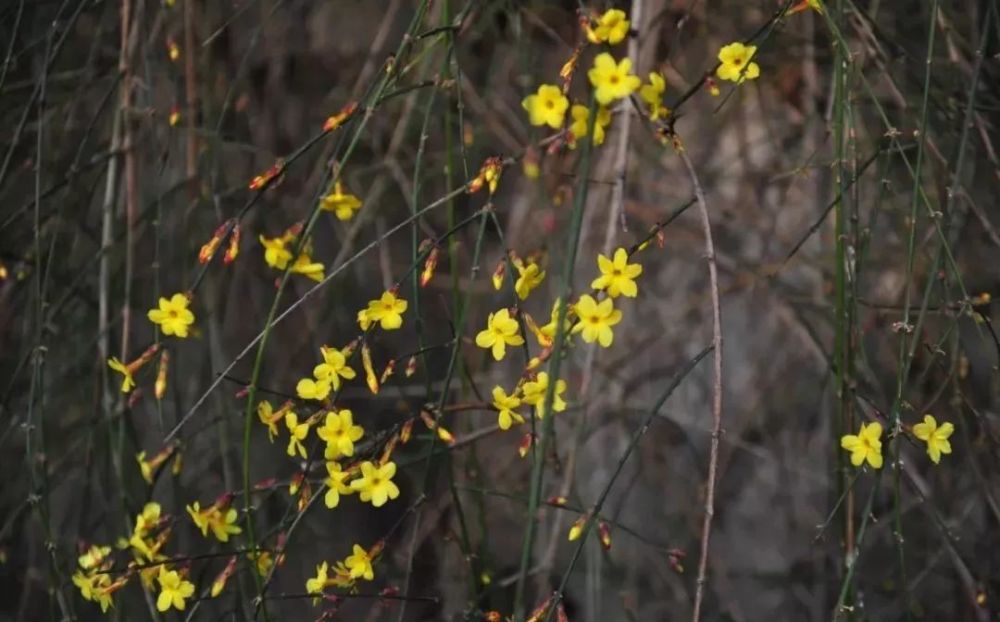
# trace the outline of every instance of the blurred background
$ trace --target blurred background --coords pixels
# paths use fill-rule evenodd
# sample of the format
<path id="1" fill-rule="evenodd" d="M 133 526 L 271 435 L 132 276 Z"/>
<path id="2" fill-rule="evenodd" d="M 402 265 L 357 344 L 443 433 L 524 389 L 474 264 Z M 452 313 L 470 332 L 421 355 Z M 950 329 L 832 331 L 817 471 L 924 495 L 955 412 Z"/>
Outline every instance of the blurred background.
<path id="1" fill-rule="evenodd" d="M 284 554 L 262 601 L 272 619 L 437 620 L 524 618 L 564 583 L 562 609 L 571 621 L 689 619 L 695 601 L 712 433 L 712 353 L 685 375 L 633 450 L 629 443 L 662 393 L 713 340 L 711 286 L 693 179 L 704 189 L 715 247 L 723 333 L 723 415 L 702 620 L 1000 620 L 1000 427 L 994 304 L 1000 285 L 997 141 L 1000 11 L 995 0 L 840 0 L 811 6 L 767 0 L 635 0 L 627 2 L 408 0 L 7 0 L 0 5 L 0 317 L 0 620 L 182 618 L 156 612 L 137 580 L 118 591 L 109 613 L 82 599 L 71 578 L 83 547 L 128 538 L 135 515 L 152 499 L 176 519 L 165 550 L 198 588 L 185 616 L 209 620 L 262 618 L 247 563 L 216 599 L 206 592 L 246 534 L 224 544 L 201 537 L 183 508 L 233 492 L 243 522 L 243 468 L 256 483 L 253 516 L 260 545 Z M 337 397 L 367 431 L 362 454 L 376 456 L 405 421 L 415 420 L 413 440 L 394 449 L 401 497 L 377 510 L 349 496 L 333 511 L 287 490 L 296 473 L 320 489 L 323 465 L 291 459 L 256 420 L 244 441 L 245 391 L 281 273 L 266 266 L 260 241 L 309 219 L 335 172 L 364 205 L 348 223 L 322 213 L 312 229 L 313 256 L 333 277 L 321 284 L 292 274 L 261 360 L 258 398 L 281 404 L 319 360 L 320 345 L 345 346 L 359 335 L 356 312 L 395 284 L 409 303 L 402 330 L 383 333 L 369 345 L 379 374 L 395 358 L 396 371 L 373 396 L 360 373 Z M 491 311 L 515 304 L 509 285 L 497 292 L 489 279 L 508 252 L 538 257 L 548 277 L 519 308 L 544 324 L 563 286 L 569 236 L 580 240 L 571 275 L 578 294 L 598 275 L 596 254 L 638 243 L 671 218 L 636 259 L 645 269 L 609 350 L 574 341 L 561 365 L 569 408 L 554 418 L 527 567 L 522 570 L 533 462 L 517 452 L 527 427 L 501 432 L 488 402 L 493 385 L 513 387 L 525 367 L 520 352 L 498 363 L 472 342 Z M 580 19 L 615 6 L 633 20 L 630 40 L 610 48 L 616 59 L 631 55 L 636 75 L 663 74 L 670 117 L 653 123 L 640 106 L 622 103 L 581 180 L 581 152 L 530 123 L 521 103 L 583 47 L 568 96 L 585 104 L 595 46 L 586 47 Z M 160 297 L 194 288 L 195 334 L 162 342 L 170 357 L 165 394 L 154 396 L 155 361 L 140 370 L 137 392 L 122 396 L 106 359 L 134 360 L 159 339 L 145 315 Z M 384 539 L 375 580 L 338 604 L 310 601 L 303 587 L 317 566 Z M 883 423 L 883 471 L 852 468 L 839 440 L 868 420 Z M 709 80 L 724 44 L 753 40 L 762 76 L 742 84 Z M 953 452 L 934 465 L 910 430 L 927 413 L 954 424 Z M 232 264 L 198 264 L 198 250 L 230 218 L 240 218 L 240 254 Z M 497 222 L 478 216 L 488 196 L 460 191 L 491 155 L 509 158 L 492 204 Z M 611 530 L 610 550 L 593 534 L 572 543 L 566 533 L 607 492 L 600 514 Z M 167 448 L 184 456 L 179 475 L 167 464 L 148 485 L 134 456 Z M 425 288 L 413 283 L 424 239 L 442 240 L 439 263 Z M 438 407 L 455 445 L 438 442 L 417 415 Z M 324 135 L 322 123 L 352 101 L 361 106 L 342 129 Z M 246 186 L 279 161 L 281 176 L 259 193 Z M 571 214 L 584 183 L 589 188 L 578 229 Z M 413 376 L 402 373 L 411 354 L 424 347 Z"/>

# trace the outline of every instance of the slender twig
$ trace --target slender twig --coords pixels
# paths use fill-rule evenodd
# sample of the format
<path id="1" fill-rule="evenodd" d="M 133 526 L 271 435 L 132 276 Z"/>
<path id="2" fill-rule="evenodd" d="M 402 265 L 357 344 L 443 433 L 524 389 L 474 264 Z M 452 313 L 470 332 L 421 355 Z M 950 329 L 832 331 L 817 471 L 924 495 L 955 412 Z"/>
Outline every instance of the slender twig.
<path id="1" fill-rule="evenodd" d="M 681 150 L 679 156 L 687 171 L 693 186 L 699 209 L 705 241 L 705 251 L 709 272 L 709 284 L 712 304 L 713 348 L 712 428 L 708 472 L 705 495 L 704 514 L 700 544 L 700 556 L 696 584 L 696 589 L 692 620 L 697 622 L 700 618 L 708 566 L 709 545 L 715 508 L 715 493 L 718 465 L 720 437 L 722 433 L 723 397 L 722 357 L 723 340 L 721 320 L 721 307 L 715 251 L 708 206 L 702 187 L 694 167 L 685 151 Z"/>
<path id="2" fill-rule="evenodd" d="M 623 468 L 667 400 L 686 377 L 710 351 L 716 349 L 713 344 L 701 350 L 697 355 L 688 361 L 674 376 L 670 383 L 647 413 L 642 425 L 634 432 L 628 445 L 617 463 L 616 467 L 593 507 L 590 511 L 584 524 L 576 547 L 558 588 L 551 599 L 546 620 L 552 620 L 564 593 L 573 570 L 594 523 L 598 518 L 605 502 Z"/>

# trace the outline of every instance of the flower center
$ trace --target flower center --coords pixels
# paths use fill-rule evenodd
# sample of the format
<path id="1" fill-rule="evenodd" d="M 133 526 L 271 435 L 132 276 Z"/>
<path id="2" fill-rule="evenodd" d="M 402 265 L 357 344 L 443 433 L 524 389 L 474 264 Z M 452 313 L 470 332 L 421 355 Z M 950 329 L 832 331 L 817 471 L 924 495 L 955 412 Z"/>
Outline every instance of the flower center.
<path id="1" fill-rule="evenodd" d="M 732 60 L 733 64 L 737 66 L 741 66 L 744 62 L 742 57 L 736 57 Z"/>
<path id="2" fill-rule="evenodd" d="M 612 74 L 609 79 L 609 82 L 613 85 L 617 85 L 620 81 L 620 77 L 616 74 Z"/>

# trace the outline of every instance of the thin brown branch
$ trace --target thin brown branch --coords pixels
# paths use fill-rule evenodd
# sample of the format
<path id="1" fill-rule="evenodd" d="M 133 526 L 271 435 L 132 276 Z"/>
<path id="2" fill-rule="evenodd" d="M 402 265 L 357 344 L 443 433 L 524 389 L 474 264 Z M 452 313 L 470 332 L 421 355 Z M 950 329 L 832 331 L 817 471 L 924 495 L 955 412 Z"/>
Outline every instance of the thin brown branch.
<path id="1" fill-rule="evenodd" d="M 700 546 L 700 556 L 696 584 L 696 592 L 692 618 L 693 622 L 700 620 L 707 570 L 712 521 L 714 516 L 715 490 L 717 476 L 722 417 L 722 392 L 723 388 L 722 371 L 723 356 L 722 345 L 721 308 L 715 250 L 708 208 L 703 189 L 693 165 L 685 151 L 681 150 L 679 155 L 691 179 L 700 213 L 705 239 L 705 250 L 709 271 L 713 321 L 713 380 L 712 411 L 713 423 L 711 436 L 709 465 L 706 486 L 704 514 Z"/>

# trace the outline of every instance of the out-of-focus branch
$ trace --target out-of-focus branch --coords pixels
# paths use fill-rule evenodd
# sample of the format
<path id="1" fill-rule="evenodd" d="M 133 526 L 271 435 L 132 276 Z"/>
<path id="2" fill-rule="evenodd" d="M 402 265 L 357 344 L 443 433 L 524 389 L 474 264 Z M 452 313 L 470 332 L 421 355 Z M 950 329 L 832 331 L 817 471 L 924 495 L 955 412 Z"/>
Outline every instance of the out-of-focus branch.
<path id="1" fill-rule="evenodd" d="M 184 26 L 184 60 L 187 127 L 186 177 L 191 180 L 195 179 L 197 172 L 197 155 L 198 147 L 195 127 L 197 112 L 197 80 L 194 53 L 196 49 L 194 27 L 194 0 L 185 0 L 183 12 Z"/>

